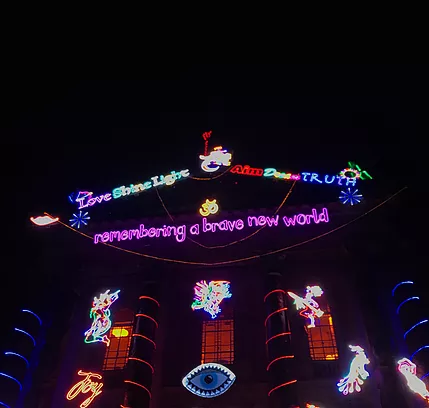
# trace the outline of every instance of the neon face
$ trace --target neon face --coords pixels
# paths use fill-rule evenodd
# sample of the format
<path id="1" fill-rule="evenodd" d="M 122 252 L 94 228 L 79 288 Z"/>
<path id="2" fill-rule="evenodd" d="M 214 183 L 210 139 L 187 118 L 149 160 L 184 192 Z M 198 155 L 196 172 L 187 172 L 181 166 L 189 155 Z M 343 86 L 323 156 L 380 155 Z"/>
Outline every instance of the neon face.
<path id="1" fill-rule="evenodd" d="M 407 381 L 407 384 L 411 391 L 419 395 L 424 399 L 429 402 L 429 392 L 426 385 L 422 380 L 417 377 L 417 369 L 415 364 L 406 358 L 401 358 L 397 363 L 397 367 L 399 372 L 404 376 Z"/>
<path id="2" fill-rule="evenodd" d="M 369 373 L 365 370 L 365 365 L 369 364 L 370 362 L 365 353 L 364 349 L 359 346 L 349 346 L 352 352 L 355 352 L 356 354 L 351 363 L 350 368 L 349 374 L 345 377 L 340 380 L 337 384 L 338 390 L 344 394 L 342 395 L 347 395 L 354 392 L 354 391 L 359 392 L 361 391 L 361 386 L 365 380 L 369 377 Z"/>
<path id="3" fill-rule="evenodd" d="M 206 363 L 208 364 L 203 364 L 195 368 L 191 371 L 183 378 L 182 383 L 185 388 L 192 393 L 200 397 L 207 398 L 211 398 L 219 396 L 228 390 L 236 379 L 236 377 L 234 373 L 226 367 L 220 364 L 214 363 Z"/>
<path id="4" fill-rule="evenodd" d="M 205 217 L 211 214 L 215 214 L 218 212 L 219 208 L 218 204 L 216 203 L 216 199 L 210 201 L 209 199 L 206 199 L 206 202 L 202 204 L 201 208 L 199 209 L 199 213 L 203 216 Z"/>
<path id="5" fill-rule="evenodd" d="M 198 157 L 202 160 L 201 167 L 205 172 L 214 172 L 218 170 L 222 166 L 230 166 L 231 164 L 232 154 L 226 151 L 228 150 L 222 149 L 222 145 L 214 148 L 210 154 L 206 155 L 201 155 Z"/>
<path id="6" fill-rule="evenodd" d="M 59 219 L 58 217 L 54 218 L 50 216 L 46 215 L 42 216 L 32 217 L 30 217 L 30 219 L 35 225 L 40 226 L 44 226 L 52 224 L 60 220 Z"/>
<path id="7" fill-rule="evenodd" d="M 103 386 L 103 382 L 93 381 L 93 378 L 100 380 L 102 379 L 102 375 L 89 372 L 84 372 L 80 369 L 77 375 L 86 377 L 83 380 L 75 384 L 69 391 L 66 396 L 67 400 L 72 400 L 77 397 L 80 393 L 85 394 L 92 392 L 91 396 L 89 397 L 80 404 L 80 408 L 87 408 L 93 401 L 96 397 L 102 393 L 101 389 Z"/>
<path id="8" fill-rule="evenodd" d="M 110 340 L 106 334 L 110 329 L 112 323 L 110 317 L 110 306 L 118 299 L 120 290 L 110 294 L 108 289 L 105 293 L 101 293 L 99 298 L 95 297 L 90 312 L 90 316 L 93 320 L 91 327 L 85 333 L 85 343 L 104 342 L 108 347 L 110 344 Z"/>
<path id="9" fill-rule="evenodd" d="M 262 176 L 264 172 L 264 170 L 260 168 L 253 168 L 248 165 L 235 165 L 230 171 L 231 173 L 236 174 L 254 176 Z"/>
<path id="10" fill-rule="evenodd" d="M 306 290 L 306 294 L 304 298 L 300 297 L 292 292 L 288 292 L 288 295 L 293 299 L 296 306 L 297 310 L 301 310 L 300 315 L 310 320 L 307 326 L 309 328 L 315 328 L 315 318 L 318 317 L 319 318 L 325 313 L 320 309 L 319 304 L 312 298 L 322 296 L 323 290 L 318 286 L 307 286 Z"/>
<path id="11" fill-rule="evenodd" d="M 196 283 L 194 290 L 195 295 L 194 300 L 191 306 L 193 311 L 197 310 L 202 309 L 211 315 L 212 319 L 216 318 L 217 314 L 221 312 L 221 310 L 219 306 L 223 299 L 227 298 L 231 298 L 232 294 L 229 292 L 230 282 L 226 281 L 210 281 L 207 285 L 207 281 L 201 281 Z"/>

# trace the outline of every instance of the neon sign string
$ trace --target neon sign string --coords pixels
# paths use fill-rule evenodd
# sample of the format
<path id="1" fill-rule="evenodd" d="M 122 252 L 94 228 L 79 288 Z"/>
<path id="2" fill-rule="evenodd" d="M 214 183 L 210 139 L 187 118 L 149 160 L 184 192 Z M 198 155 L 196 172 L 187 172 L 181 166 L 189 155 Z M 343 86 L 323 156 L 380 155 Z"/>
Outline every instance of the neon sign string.
<path id="1" fill-rule="evenodd" d="M 88 372 L 84 372 L 80 369 L 77 375 L 86 377 L 83 380 L 75 384 L 68 392 L 65 398 L 70 401 L 77 397 L 80 393 L 85 394 L 90 392 L 93 394 L 80 404 L 80 408 L 87 408 L 93 401 L 96 397 L 102 393 L 101 389 L 104 386 L 102 382 L 93 381 L 92 378 L 100 380 L 102 379 L 102 376 L 99 374 Z"/>
<path id="2" fill-rule="evenodd" d="M 0 376 L 2 376 L 10 379 L 17 383 L 20 388 L 20 392 L 22 390 L 22 386 L 21 382 L 14 377 L 11 376 L 5 373 L 0 372 Z"/>
<path id="3" fill-rule="evenodd" d="M 34 345 L 35 346 L 36 346 L 36 342 L 33 336 L 27 332 L 21 329 L 17 328 L 13 329 L 16 331 L 24 334 L 31 339 Z"/>
<path id="4" fill-rule="evenodd" d="M 425 384 L 422 380 L 417 377 L 417 368 L 415 364 L 406 358 L 401 358 L 397 363 L 397 367 L 399 372 L 404 376 L 407 381 L 407 384 L 411 391 L 421 396 L 425 400 L 429 403 L 429 392 Z"/>
<path id="5" fill-rule="evenodd" d="M 409 330 L 405 332 L 403 338 L 404 336 L 404 340 L 405 338 L 412 330 L 422 324 L 428 323 L 429 321 L 429 320 L 425 319 L 426 320 L 423 320 L 419 322 L 412 326 Z"/>

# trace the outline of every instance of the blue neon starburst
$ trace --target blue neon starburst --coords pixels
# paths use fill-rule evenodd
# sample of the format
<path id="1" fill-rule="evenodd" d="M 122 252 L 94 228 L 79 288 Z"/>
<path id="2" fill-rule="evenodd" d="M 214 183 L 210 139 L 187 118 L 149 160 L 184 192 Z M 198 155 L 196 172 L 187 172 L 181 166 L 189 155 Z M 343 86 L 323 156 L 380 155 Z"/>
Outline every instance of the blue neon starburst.
<path id="1" fill-rule="evenodd" d="M 73 227 L 77 226 L 78 229 L 79 227 L 80 229 L 81 225 L 86 225 L 88 224 L 87 221 L 91 218 L 88 216 L 88 212 L 84 212 L 80 211 L 79 212 L 78 214 L 73 214 L 73 218 L 70 219 L 71 225 Z"/>
<path id="2" fill-rule="evenodd" d="M 349 204 L 353 206 L 355 204 L 360 203 L 363 197 L 362 194 L 358 194 L 358 189 L 356 189 L 353 193 L 349 187 L 346 192 L 342 191 L 339 197 L 340 201 L 341 199 L 342 204 Z"/>

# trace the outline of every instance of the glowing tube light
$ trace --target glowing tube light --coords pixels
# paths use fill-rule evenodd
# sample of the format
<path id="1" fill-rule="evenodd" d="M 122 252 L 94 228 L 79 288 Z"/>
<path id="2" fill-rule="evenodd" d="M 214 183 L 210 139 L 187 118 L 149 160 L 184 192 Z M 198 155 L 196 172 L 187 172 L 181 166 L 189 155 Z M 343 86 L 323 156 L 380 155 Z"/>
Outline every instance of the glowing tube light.
<path id="1" fill-rule="evenodd" d="M 412 360 L 416 354 L 422 350 L 428 348 L 429 350 L 429 345 L 426 345 L 421 347 L 413 353 L 410 358 Z"/>
<path id="2" fill-rule="evenodd" d="M 13 352 L 6 352 L 3 354 L 8 355 L 13 355 L 18 357 L 24 360 L 27 366 L 28 367 L 29 367 L 29 363 L 27 359 L 23 356 L 17 353 Z"/>
<path id="3" fill-rule="evenodd" d="M 11 407 L 6 404 L 2 402 L 0 402 L 0 406 L 3 406 L 7 408 L 9 408 Z"/>
<path id="4" fill-rule="evenodd" d="M 127 383 L 135 385 L 142 388 L 143 389 L 148 393 L 150 398 L 151 398 L 151 394 L 149 390 L 144 386 L 140 384 L 133 381 L 128 380 L 124 380 L 125 383 Z"/>
<path id="5" fill-rule="evenodd" d="M 145 314 L 140 313 L 135 315 L 137 316 L 135 317 L 145 317 L 151 320 L 155 323 L 155 324 L 158 329 L 158 322 L 153 318 L 152 317 Z"/>
<path id="6" fill-rule="evenodd" d="M 281 360 L 282 359 L 293 359 L 294 357 L 294 355 L 290 355 L 286 356 L 283 356 L 276 358 L 269 363 L 266 369 L 268 372 L 270 367 L 270 366 L 277 361 Z"/>
<path id="7" fill-rule="evenodd" d="M 414 282 L 410 281 L 404 281 L 399 283 L 393 288 L 392 292 L 392 296 L 394 296 L 394 293 L 398 287 L 404 284 L 414 284 Z"/>
<path id="8" fill-rule="evenodd" d="M 268 315 L 266 319 L 265 318 L 265 323 L 264 323 L 266 327 L 266 324 L 269 318 L 275 314 L 283 311 L 288 310 L 288 308 L 286 307 L 284 308 L 279 309 Z"/>
<path id="9" fill-rule="evenodd" d="M 413 297 L 411 297 L 407 299 L 400 303 L 397 309 L 396 313 L 399 314 L 399 311 L 402 306 L 406 303 L 411 300 L 420 300 L 420 298 L 415 296 Z"/>
<path id="10" fill-rule="evenodd" d="M 264 298 L 264 303 L 268 297 L 269 296 L 274 293 L 277 292 L 281 292 L 285 294 L 287 293 L 284 290 L 280 289 L 276 289 L 274 290 L 273 290 L 267 294 L 266 294 Z"/>
<path id="11" fill-rule="evenodd" d="M 289 335 L 292 333 L 290 332 L 284 332 L 273 336 L 267 340 L 266 339 L 266 344 L 268 344 L 268 342 L 272 340 L 281 336 Z"/>
<path id="12" fill-rule="evenodd" d="M 32 342 L 33 342 L 34 346 L 36 346 L 36 342 L 33 336 L 32 336 L 27 332 L 21 329 L 15 328 L 15 332 L 16 331 L 20 332 L 26 335 L 31 338 Z"/>
<path id="13" fill-rule="evenodd" d="M 26 309 L 24 309 L 21 311 L 25 313 L 29 313 L 31 314 L 38 319 L 39 322 L 42 327 L 42 321 L 38 315 L 31 311 Z"/>
<path id="14" fill-rule="evenodd" d="M 416 327 L 422 324 L 427 323 L 428 323 L 429 320 L 425 319 L 427 320 L 423 320 L 413 326 L 406 332 L 405 331 L 404 338 L 405 340 L 405 338 L 408 334 L 409 333 Z"/>
<path id="15" fill-rule="evenodd" d="M 151 339 L 143 335 L 135 333 L 131 336 L 136 337 L 142 338 L 146 340 L 147 340 L 153 344 L 155 351 L 156 349 L 156 343 Z"/>
<path id="16" fill-rule="evenodd" d="M 146 361 L 142 359 L 134 357 L 129 357 L 128 360 L 132 360 L 137 361 L 143 363 L 147 365 L 151 368 L 152 374 L 154 373 L 154 369 L 152 365 Z"/>
<path id="17" fill-rule="evenodd" d="M 19 386 L 20 388 L 20 392 L 22 389 L 22 384 L 15 378 L 7 374 L 3 373 L 0 372 L 0 376 L 3 376 L 7 378 L 11 379 L 16 382 Z"/>
<path id="18" fill-rule="evenodd" d="M 422 380 L 425 378 L 429 376 L 429 372 L 426 373 L 426 374 L 419 378 Z"/>
<path id="19" fill-rule="evenodd" d="M 268 396 L 270 396 L 272 392 L 273 392 L 278 389 L 285 386 L 290 385 L 297 382 L 297 380 L 294 380 L 287 382 L 279 385 L 275 387 L 268 392 Z"/>
<path id="20" fill-rule="evenodd" d="M 159 307 L 160 307 L 160 303 L 155 299 L 151 297 L 147 296 L 141 296 L 140 295 L 139 300 L 142 299 L 148 299 L 154 301 L 158 306 Z"/>

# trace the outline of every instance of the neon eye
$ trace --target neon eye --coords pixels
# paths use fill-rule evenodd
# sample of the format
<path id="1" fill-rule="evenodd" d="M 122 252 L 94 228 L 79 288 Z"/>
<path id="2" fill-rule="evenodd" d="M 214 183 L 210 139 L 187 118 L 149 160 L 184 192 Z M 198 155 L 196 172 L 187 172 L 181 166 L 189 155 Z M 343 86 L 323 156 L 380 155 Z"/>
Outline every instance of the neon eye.
<path id="1" fill-rule="evenodd" d="M 198 396 L 206 398 L 211 398 L 219 396 L 229 389 L 229 388 L 235 380 L 236 376 L 227 368 L 222 365 L 215 363 L 206 363 L 195 368 L 184 377 L 182 381 L 183 386 L 189 391 Z"/>

